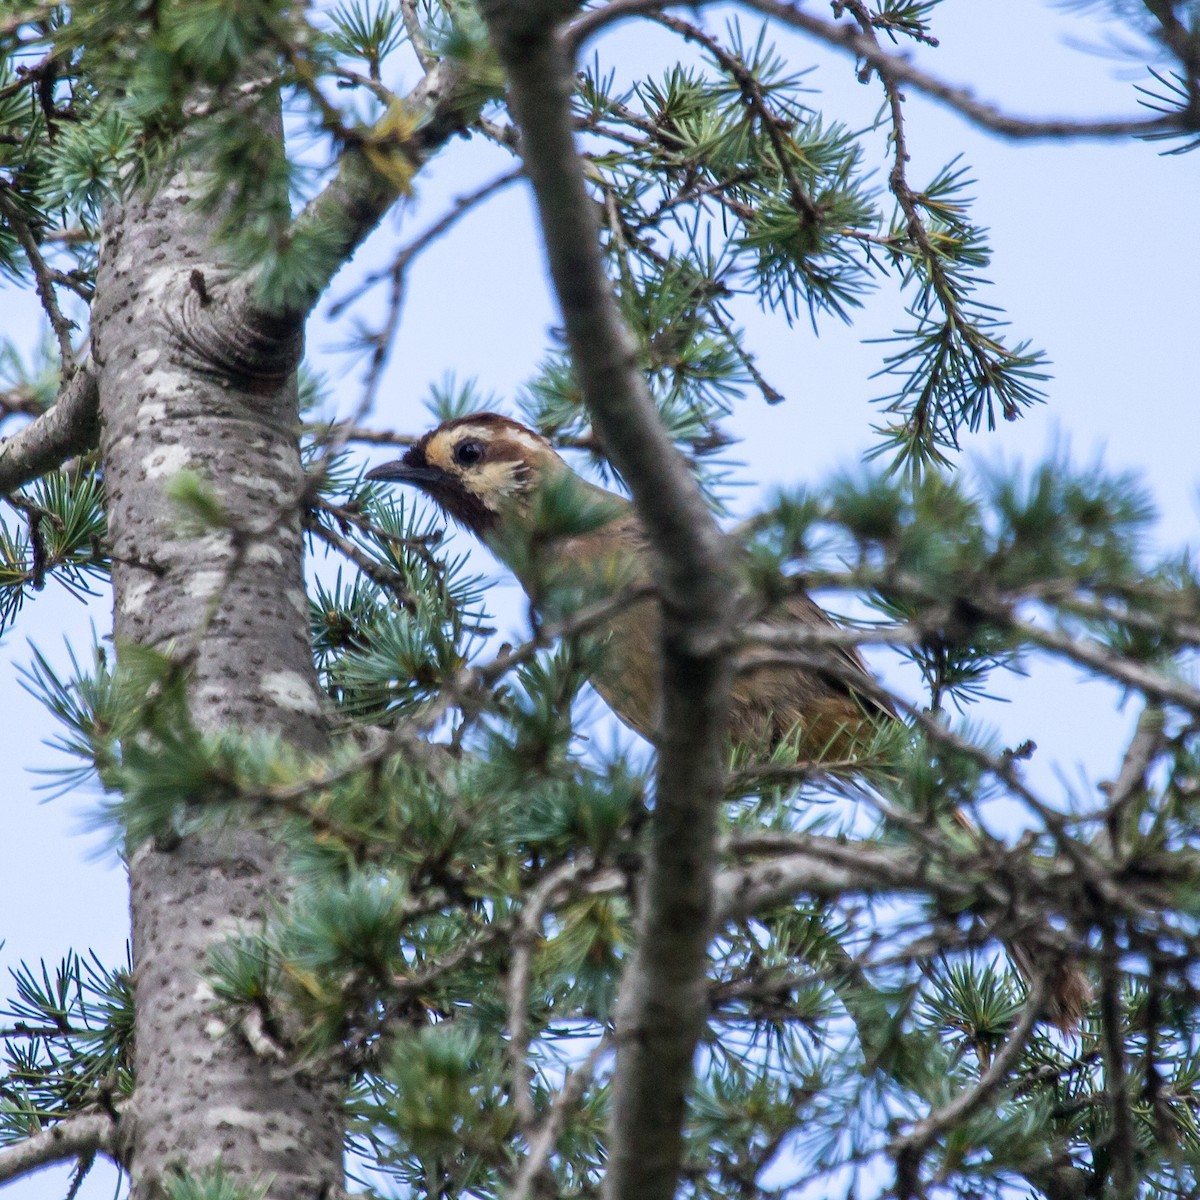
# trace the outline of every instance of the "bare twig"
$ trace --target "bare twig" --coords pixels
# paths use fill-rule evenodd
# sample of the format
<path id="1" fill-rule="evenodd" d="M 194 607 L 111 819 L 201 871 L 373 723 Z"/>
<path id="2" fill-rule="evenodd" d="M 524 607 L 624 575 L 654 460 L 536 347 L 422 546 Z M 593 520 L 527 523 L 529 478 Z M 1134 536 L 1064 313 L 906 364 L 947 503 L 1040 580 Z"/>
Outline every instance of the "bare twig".
<path id="1" fill-rule="evenodd" d="M 338 79 L 343 81 L 348 85 L 365 88 L 384 106 L 390 105 L 397 99 L 396 95 L 376 78 L 369 77 L 340 65 L 335 68 L 334 73 Z"/>
<path id="2" fill-rule="evenodd" d="M 1060 586 L 1051 585 L 1043 590 L 1042 597 L 1063 612 L 1108 625 L 1122 625 L 1160 637 L 1165 636 L 1200 646 L 1200 624 L 1196 620 L 1200 607 L 1194 601 L 1190 603 L 1188 593 L 1181 589 L 1173 597 L 1182 613 L 1170 613 L 1161 603 L 1167 598 L 1161 589 L 1150 598 L 1160 603 L 1158 611 L 1145 612 L 1129 607 L 1129 596 L 1120 596 L 1118 608 L 1104 601 L 1080 596 Z"/>
<path id="3" fill-rule="evenodd" d="M 457 198 L 446 214 L 399 252 L 386 270 L 369 275 L 350 297 L 333 306 L 330 314 L 335 317 L 350 302 L 382 279 L 391 280 L 386 315 L 381 326 L 373 333 L 366 335 L 365 340 L 372 348 L 361 399 L 350 424 L 357 425 L 366 414 L 373 410 L 386 365 L 400 325 L 407 271 L 414 258 L 429 245 L 448 230 L 464 215 L 499 190 L 520 177 L 524 169 L 518 168 L 503 174 L 470 193 Z"/>
<path id="4" fill-rule="evenodd" d="M 810 625 L 797 622 L 783 624 L 759 623 L 748 626 L 740 638 L 748 645 L 764 645 L 779 649 L 807 649 L 817 647 L 857 647 L 865 645 L 918 645 L 930 632 L 916 621 L 898 625 L 851 627 L 836 625 Z"/>
<path id="5" fill-rule="evenodd" d="M 1025 640 L 1135 689 L 1155 700 L 1174 704 L 1200 716 L 1200 691 L 1150 668 L 1120 657 L 1096 642 L 1082 640 L 1056 630 L 1042 628 L 1026 621 L 988 611 L 987 615 Z"/>
<path id="6" fill-rule="evenodd" d="M 313 514 L 307 518 L 305 526 L 308 532 L 319 539 L 354 563 L 363 574 L 390 593 L 403 608 L 414 610 L 415 600 L 405 581 L 399 574 L 375 559 L 356 543 L 328 526 Z"/>
<path id="7" fill-rule="evenodd" d="M 831 839 L 810 838 L 806 847 L 780 856 L 721 871 L 717 879 L 715 911 L 720 922 L 739 919 L 803 895 L 837 897 L 859 894 L 918 892 L 937 895 L 960 905 L 982 890 L 972 886 L 969 878 L 961 874 L 955 877 L 910 852 L 855 843 L 841 846 L 843 854 L 829 854 Z"/>
<path id="8" fill-rule="evenodd" d="M 378 282 L 390 278 L 394 281 L 403 275 L 415 257 L 452 227 L 458 220 L 484 201 L 522 176 L 525 168 L 517 167 L 490 180 L 476 189 L 455 198 L 446 213 L 399 251 L 388 267 L 368 274 L 355 288 L 350 295 L 334 303 L 330 309 L 330 317 L 337 317 L 353 302 Z"/>
<path id="9" fill-rule="evenodd" d="M 705 301 L 707 308 L 715 323 L 726 337 L 728 344 L 734 351 L 767 404 L 773 406 L 781 403 L 786 399 L 785 395 L 768 382 L 759 369 L 753 355 L 742 345 L 746 339 L 738 335 L 723 314 L 717 301 L 714 299 Z"/>
<path id="10" fill-rule="evenodd" d="M 406 447 L 415 443 L 420 435 L 403 433 L 387 430 L 376 430 L 346 422 L 305 423 L 303 433 L 322 445 L 338 437 L 343 445 L 351 442 L 369 445 Z"/>
<path id="11" fill-rule="evenodd" d="M 407 536 L 398 535 L 379 526 L 353 501 L 344 505 L 339 505 L 318 496 L 311 507 L 318 512 L 327 514 L 336 521 L 343 532 L 349 526 L 358 530 L 367 537 L 394 547 L 409 549 L 417 554 L 434 577 L 440 578 L 444 572 L 444 566 L 433 552 L 432 548 L 441 542 L 444 535 L 442 530 L 436 530 L 427 535 Z"/>

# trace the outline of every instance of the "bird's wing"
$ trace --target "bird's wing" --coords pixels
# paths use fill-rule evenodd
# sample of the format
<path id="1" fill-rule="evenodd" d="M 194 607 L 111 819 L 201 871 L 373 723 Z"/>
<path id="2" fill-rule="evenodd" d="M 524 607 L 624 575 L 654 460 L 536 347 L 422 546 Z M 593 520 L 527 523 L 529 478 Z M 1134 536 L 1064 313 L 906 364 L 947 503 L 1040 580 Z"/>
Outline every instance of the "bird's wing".
<path id="1" fill-rule="evenodd" d="M 828 671 L 816 670 L 819 677 L 836 691 L 845 693 L 869 711 L 879 712 L 895 719 L 897 714 L 891 702 L 884 696 L 879 696 L 877 685 L 861 655 L 855 647 L 838 646 L 825 648 L 820 654 L 829 658 L 832 665 Z M 769 623 L 791 622 L 812 627 L 837 627 L 838 623 L 804 591 L 795 591 L 766 615 Z M 860 678 L 864 686 L 860 688 L 854 685 Z"/>

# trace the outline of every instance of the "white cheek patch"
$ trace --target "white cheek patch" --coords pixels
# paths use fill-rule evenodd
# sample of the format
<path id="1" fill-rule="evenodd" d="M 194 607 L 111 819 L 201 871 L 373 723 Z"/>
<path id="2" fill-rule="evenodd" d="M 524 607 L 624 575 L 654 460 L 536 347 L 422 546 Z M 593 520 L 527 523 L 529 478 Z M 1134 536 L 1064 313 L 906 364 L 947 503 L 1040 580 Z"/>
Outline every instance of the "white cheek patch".
<path id="1" fill-rule="evenodd" d="M 520 464 L 511 460 L 487 464 L 472 475 L 464 477 L 464 481 L 471 490 L 482 499 L 503 499 L 522 489 L 525 472 Z"/>

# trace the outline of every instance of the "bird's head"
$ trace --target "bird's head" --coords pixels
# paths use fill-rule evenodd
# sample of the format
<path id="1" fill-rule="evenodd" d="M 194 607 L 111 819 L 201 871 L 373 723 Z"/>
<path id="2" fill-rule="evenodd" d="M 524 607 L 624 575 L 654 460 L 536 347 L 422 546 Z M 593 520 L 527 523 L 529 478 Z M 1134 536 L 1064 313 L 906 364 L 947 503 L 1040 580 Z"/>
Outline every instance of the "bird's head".
<path id="1" fill-rule="evenodd" d="M 401 458 L 367 472 L 367 480 L 404 482 L 420 488 L 449 515 L 483 540 L 503 531 L 504 522 L 525 520 L 533 494 L 546 483 L 570 469 L 545 439 L 522 424 L 495 413 L 485 412 L 446 421 L 421 437 Z"/>

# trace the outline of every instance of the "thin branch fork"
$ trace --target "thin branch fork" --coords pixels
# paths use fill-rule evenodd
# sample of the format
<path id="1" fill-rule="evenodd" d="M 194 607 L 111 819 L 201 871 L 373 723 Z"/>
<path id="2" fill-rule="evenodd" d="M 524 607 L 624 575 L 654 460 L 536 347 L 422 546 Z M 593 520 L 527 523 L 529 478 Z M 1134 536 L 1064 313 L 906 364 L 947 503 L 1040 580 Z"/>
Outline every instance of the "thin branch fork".
<path id="1" fill-rule="evenodd" d="M 1165 715 L 1161 707 L 1149 702 L 1139 716 L 1134 733 L 1127 747 L 1117 779 L 1109 784 L 1100 784 L 1101 790 L 1107 794 L 1108 802 L 1105 818 L 1114 859 L 1122 862 L 1128 850 L 1125 838 L 1130 831 L 1126 827 L 1126 812 L 1137 795 L 1145 786 L 1147 773 L 1166 742 Z"/>
<path id="2" fill-rule="evenodd" d="M 305 528 L 309 533 L 354 563 L 357 568 L 373 582 L 391 594 L 400 606 L 413 612 L 416 601 L 402 576 L 378 561 L 353 541 L 319 520 L 314 514 L 305 521 Z"/>
<path id="3" fill-rule="evenodd" d="M 437 222 L 398 252 L 388 268 L 368 276 L 349 298 L 333 307 L 330 315 L 337 316 L 352 299 L 369 289 L 382 279 L 391 279 L 386 314 L 380 327 L 373 333 L 365 333 L 364 340 L 372 349 L 362 397 L 352 420 L 353 425 L 372 410 L 383 378 L 383 373 L 398 332 L 404 299 L 406 274 L 414 258 L 451 228 L 464 215 L 520 176 L 522 172 L 519 168 L 493 179 L 468 195 L 458 197 L 448 212 Z"/>

